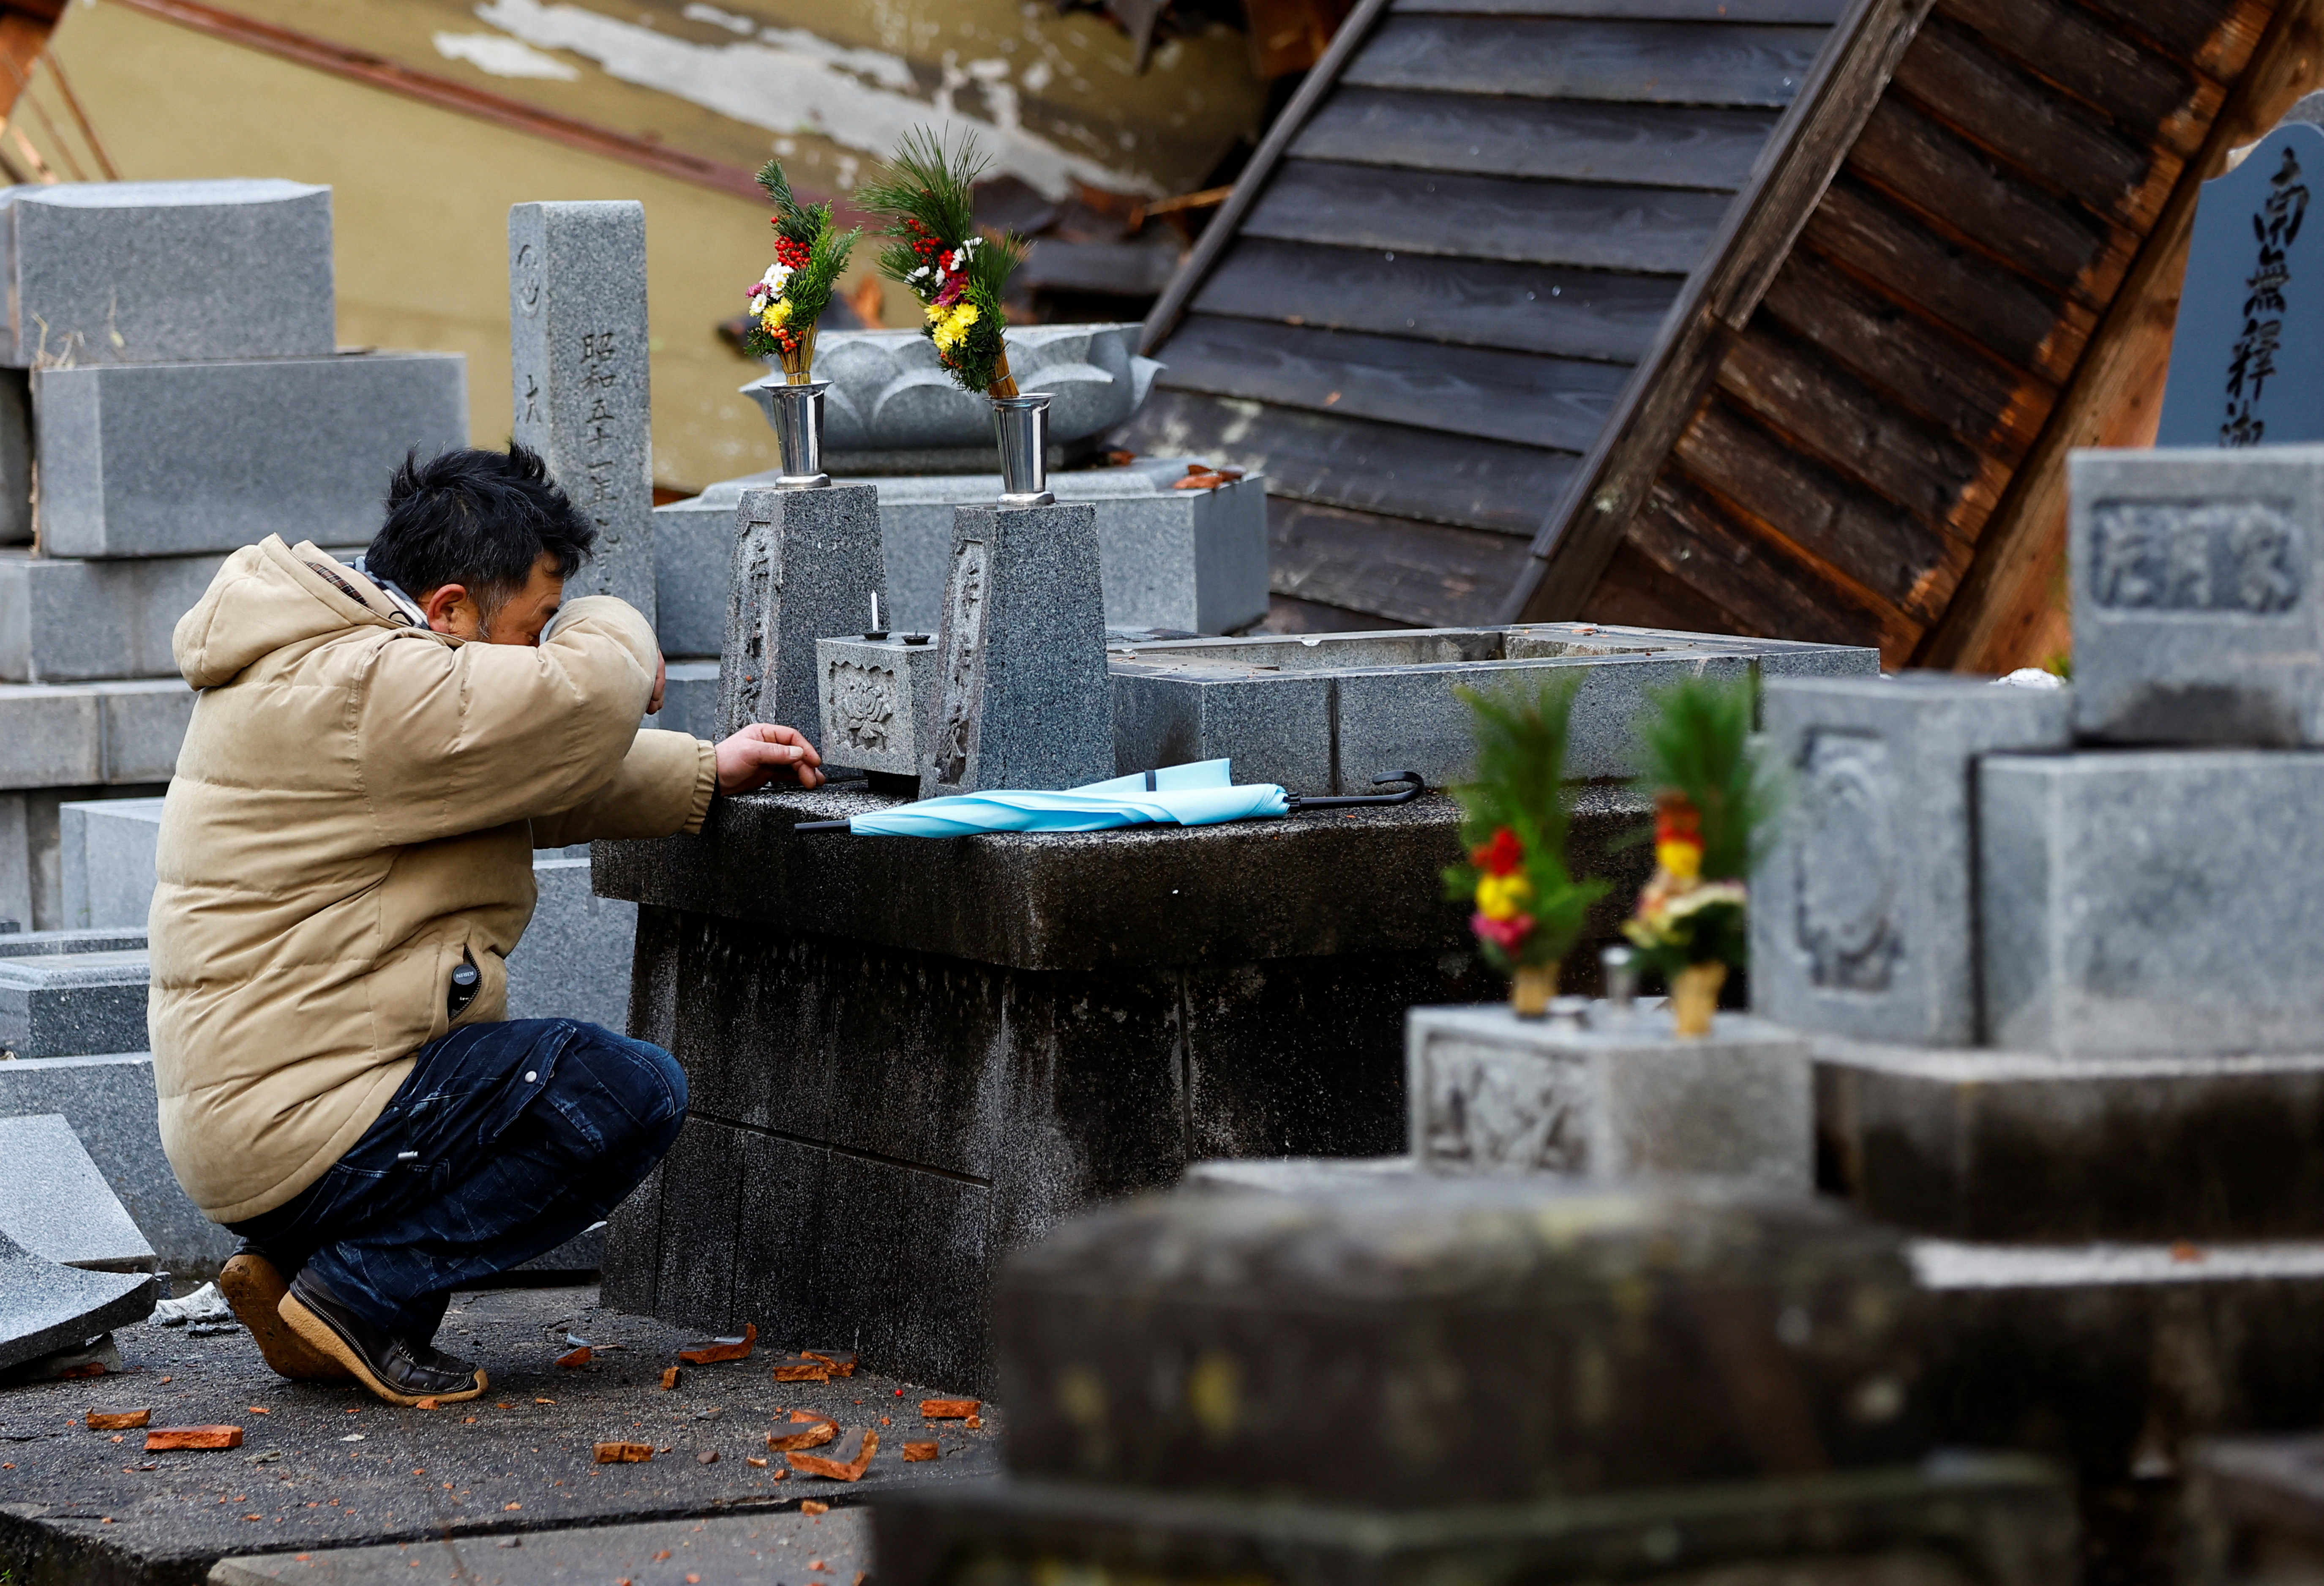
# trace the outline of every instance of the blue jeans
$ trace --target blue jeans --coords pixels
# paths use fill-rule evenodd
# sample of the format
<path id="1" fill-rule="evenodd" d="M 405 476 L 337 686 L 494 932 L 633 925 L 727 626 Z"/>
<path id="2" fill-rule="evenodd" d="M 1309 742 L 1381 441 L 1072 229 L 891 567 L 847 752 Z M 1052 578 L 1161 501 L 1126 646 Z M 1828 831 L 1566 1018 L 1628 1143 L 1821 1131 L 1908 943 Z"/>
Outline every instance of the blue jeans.
<path id="1" fill-rule="evenodd" d="M 228 1226 L 289 1277 L 308 1266 L 331 1293 L 372 1324 L 423 1343 L 433 1336 L 454 1289 L 508 1270 L 549 1250 L 608 1215 L 674 1143 L 687 1109 L 687 1081 L 673 1057 L 659 1048 L 588 1024 L 553 1019 L 466 1026 L 420 1048 L 410 1074 L 367 1131 L 321 1178 L 279 1208 Z"/>

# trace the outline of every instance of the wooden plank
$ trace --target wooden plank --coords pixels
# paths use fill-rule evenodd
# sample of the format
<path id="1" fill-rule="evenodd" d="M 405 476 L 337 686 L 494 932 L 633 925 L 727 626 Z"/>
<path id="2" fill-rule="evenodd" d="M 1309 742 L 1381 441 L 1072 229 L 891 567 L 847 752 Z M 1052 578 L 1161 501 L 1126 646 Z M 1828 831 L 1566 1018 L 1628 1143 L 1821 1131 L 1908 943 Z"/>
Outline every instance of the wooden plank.
<path id="1" fill-rule="evenodd" d="M 1270 590 L 1278 596 L 1318 603 L 1400 623 L 1425 626 L 1461 626 L 1486 622 L 1528 553 L 1525 540 L 1513 537 L 1269 497 Z"/>
<path id="2" fill-rule="evenodd" d="M 1846 0 L 1394 0 L 1393 10 L 1399 14 L 1443 14 L 1494 16 L 1549 16 L 1619 20 L 1664 20 L 1738 23 L 1786 23 L 1829 25 L 1839 22 Z"/>
<path id="3" fill-rule="evenodd" d="M 2102 22 L 2069 0 L 1938 0 L 1936 12 L 1981 37 L 1986 45 L 2109 116 L 2135 141 L 2157 143 L 2182 157 L 2197 149 L 2226 92 L 2220 85 Z"/>
<path id="4" fill-rule="evenodd" d="M 1929 634 L 1915 659 L 1920 664 L 1990 672 L 2040 661 L 2057 647 L 2068 630 L 2062 603 L 2067 456 L 2075 447 L 2150 444 L 2157 418 L 2200 176 L 2218 171 L 2229 148 L 2262 135 L 2296 98 L 2314 87 L 2315 62 L 2324 57 L 2324 3 L 2293 0 L 2282 8 L 2184 175 L 2043 432 L 1990 522 L 1942 622 Z"/>
<path id="5" fill-rule="evenodd" d="M 1374 27 L 1386 10 L 1387 0 L 1358 0 L 1321 58 L 1301 80 L 1287 106 L 1273 120 L 1225 201 L 1202 232 L 1176 275 L 1157 299 L 1143 324 L 1139 340 L 1141 352 L 1150 353 L 1165 339 L 1237 234 L 1243 217 L 1271 178 L 1279 162 L 1324 97 L 1335 88 L 1347 61 L 1368 42 Z"/>
<path id="6" fill-rule="evenodd" d="M 1268 613 L 1264 621 L 1265 631 L 1278 634 L 1342 632 L 1412 626 L 1416 624 L 1397 623 L 1379 615 L 1277 594 L 1270 595 Z"/>
<path id="7" fill-rule="evenodd" d="M 1569 454 L 1336 416 L 1265 407 L 1258 403 L 1164 389 L 1156 391 L 1127 428 L 1123 444 L 1144 455 L 1190 455 L 1268 475 L 1268 493 L 1368 512 L 1527 536 L 1538 526 L 1545 502 L 1554 500 L 1570 478 L 1577 460 Z"/>
<path id="8" fill-rule="evenodd" d="M 1966 32 L 1940 20 L 1929 24 L 1898 66 L 1895 86 L 1942 120 L 2020 170 L 2076 198 L 2096 213 L 2144 231 L 2151 225 L 2179 170 L 2177 159 L 2129 142 L 2100 117 L 2008 66 Z"/>
<path id="9" fill-rule="evenodd" d="M 1298 158 L 1534 178 L 1733 190 L 1740 188 L 1776 119 L 1775 111 L 1690 106 L 1615 105 L 1471 97 L 1343 87 L 1325 102 L 1289 151 Z"/>
<path id="10" fill-rule="evenodd" d="M 1250 240 L 1238 242 L 1193 301 L 1197 311 L 1581 358 L 1630 362 L 1646 352 L 1679 289 L 1676 279 L 1411 256 L 1387 263 L 1379 253 Z"/>
<path id="11" fill-rule="evenodd" d="M 1390 14 L 1340 76 L 1342 85 L 1639 103 L 1783 106 L 1792 100 L 1827 34 L 1822 28 Z"/>
<path id="12" fill-rule="evenodd" d="M 1679 439 L 1673 454 L 1690 479 L 1736 506 L 1814 558 L 1865 587 L 1868 592 L 1926 624 L 1941 612 L 1917 599 L 1931 572 L 1944 562 L 1945 544 L 1935 530 L 1903 509 L 1854 488 L 1719 400 L 1706 403 Z"/>
<path id="13" fill-rule="evenodd" d="M 2140 35 L 2208 76 L 2224 82 L 2233 81 L 2242 72 L 2275 9 L 2265 0 L 2087 0 L 2092 8 L 2134 34 Z"/>
<path id="14" fill-rule="evenodd" d="M 1795 253 L 1766 292 L 1760 312 L 1879 390 L 1885 399 L 1945 429 L 1978 451 L 2005 465 L 2014 465 L 2033 443 L 2056 397 L 2056 386 L 2007 366 L 1971 344 L 1946 333 L 1811 253 Z"/>
<path id="15" fill-rule="evenodd" d="M 1699 260 L 1732 197 L 1725 193 L 1539 181 L 1376 168 L 1290 159 L 1243 223 L 1245 236 L 1380 249 L 1396 257 L 1417 254 L 1518 263 L 1683 275 Z"/>
<path id="16" fill-rule="evenodd" d="M 1733 614 L 1698 590 L 1664 572 L 1628 542 L 1618 547 L 1578 617 L 1586 621 L 1693 632 L 1740 633 L 1742 625 Z"/>
<path id="17" fill-rule="evenodd" d="M 1431 344 L 1393 337 L 1196 314 L 1189 314 L 1169 343 L 1164 386 L 1581 453 L 1594 440 L 1628 371 L 1621 365 Z"/>
<path id="18" fill-rule="evenodd" d="M 2020 367 L 2061 382 L 2072 371 L 2097 317 L 2089 309 L 2054 295 L 1969 251 L 1936 237 L 1867 189 L 1844 180 L 1833 183 L 1803 233 L 1803 241 L 1913 307 L 1957 329 Z"/>
<path id="19" fill-rule="evenodd" d="M 1701 270 L 1691 279 L 1684 309 L 1672 313 L 1566 495 L 1536 539 L 1536 559 L 1501 611 L 1510 619 L 1552 620 L 1581 608 L 1710 381 L 1724 339 L 1747 320 L 1808 220 L 1925 14 L 1929 0 L 1854 0 L 1770 140 L 1770 153 L 1731 209 Z"/>
<path id="20" fill-rule="evenodd" d="M 2059 291 L 2101 308 L 2129 266 L 2138 241 L 2136 235 L 2098 220 L 2080 207 L 2034 187 L 1892 94 L 1870 117 L 1846 167 L 1942 235 L 1969 244 Z"/>
<path id="21" fill-rule="evenodd" d="M 1628 544 L 1654 567 L 1733 614 L 1737 630 L 1752 636 L 1843 644 L 1877 644 L 1886 648 L 1912 632 L 1895 617 L 1829 584 L 1806 562 L 1729 520 L 1711 501 L 1676 479 L 1656 479 L 1628 530 Z"/>
<path id="22" fill-rule="evenodd" d="M 1823 360 L 1812 346 L 1775 333 L 1771 318 L 1762 316 L 1731 346 L 1720 368 L 1719 385 L 1731 400 L 1820 459 L 1834 473 L 1860 483 L 1941 530 L 1971 541 L 1995 507 L 2010 475 L 2007 466 L 1910 414 Z"/>

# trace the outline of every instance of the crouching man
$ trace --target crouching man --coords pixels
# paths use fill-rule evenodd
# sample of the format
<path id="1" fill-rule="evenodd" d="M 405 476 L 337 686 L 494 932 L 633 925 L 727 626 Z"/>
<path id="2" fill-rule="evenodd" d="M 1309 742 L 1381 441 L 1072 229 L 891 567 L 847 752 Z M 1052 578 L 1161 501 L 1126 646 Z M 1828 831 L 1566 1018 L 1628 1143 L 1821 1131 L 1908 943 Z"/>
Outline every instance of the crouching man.
<path id="1" fill-rule="evenodd" d="M 755 725 L 716 745 L 638 725 L 661 702 L 662 662 L 645 619 L 610 596 L 562 601 L 562 584 L 589 554 L 595 533 L 528 451 L 459 451 L 398 471 L 384 526 L 357 569 L 276 536 L 235 553 L 174 632 L 179 669 L 200 694 L 164 807 L 152 923 L 152 1031 L 164 1148 L 193 1201 L 244 1240 L 220 1285 L 272 1368 L 288 1378 L 355 1380 L 392 1404 L 470 1399 L 486 1389 L 486 1373 L 432 1347 L 450 1292 L 540 1256 L 608 1214 L 669 1148 L 687 1109 L 683 1074 L 667 1052 L 593 1025 L 561 1019 L 505 1020 L 505 965 L 535 907 L 531 852 L 598 837 L 649 837 L 698 830 L 713 798 L 784 779 L 816 786 L 818 756 L 791 728 Z"/>

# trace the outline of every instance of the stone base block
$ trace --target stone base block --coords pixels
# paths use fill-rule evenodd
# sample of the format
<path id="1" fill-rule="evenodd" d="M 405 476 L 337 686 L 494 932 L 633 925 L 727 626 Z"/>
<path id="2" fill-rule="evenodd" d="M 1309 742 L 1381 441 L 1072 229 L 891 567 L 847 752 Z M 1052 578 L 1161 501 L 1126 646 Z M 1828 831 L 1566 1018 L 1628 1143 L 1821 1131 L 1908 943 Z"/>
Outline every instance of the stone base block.
<path id="1" fill-rule="evenodd" d="M 0 194 L 0 226 L 5 226 L 7 323 L 0 363 L 24 368 L 46 359 L 82 364 L 330 355 L 336 340 L 330 189 L 281 180 L 78 183 L 10 189 Z"/>
<path id="2" fill-rule="evenodd" d="M 1923 1390 L 1932 1432 L 1950 1445 L 2014 1448 L 2059 1457 L 2091 1483 L 2174 1475 L 2186 1441 L 2205 1435 L 2303 1430 L 2324 1425 L 2324 1359 L 2315 1345 L 2324 1328 L 2324 1242 L 2006 1245 L 1918 1239 L 1908 1248 L 1917 1280 L 1930 1307 L 1932 1351 Z"/>
<path id="3" fill-rule="evenodd" d="M 1979 1240 L 2290 1239 L 2324 1230 L 2324 1056 L 2096 1059 L 1975 1050 L 1915 1048 L 1815 1038 L 1818 1147 L 1822 1184 L 1881 1220 L 1951 1238 Z"/>
<path id="4" fill-rule="evenodd" d="M 50 683 L 166 676 L 175 671 L 171 639 L 176 622 L 200 599 L 225 558 L 219 554 L 121 560 L 95 560 L 0 549 L 0 682 Z M 5 426 L 0 426 L 0 491 L 5 490 Z M 360 545 L 331 550 L 343 562 L 360 554 Z"/>
<path id="5" fill-rule="evenodd" d="M 825 639 L 817 643 L 821 728 L 820 745 L 826 768 L 846 768 L 918 779 L 927 752 L 924 705 L 933 706 L 936 680 L 936 650 L 932 642 L 908 643 L 899 636 L 884 640 Z"/>
<path id="6" fill-rule="evenodd" d="M 959 1580 L 1020 1586 L 1061 1579 L 1132 1580 L 1170 1586 L 1247 1578 L 1297 1586 L 1399 1586 L 1416 1581 L 1458 1582 L 1641 1581 L 1684 1586 L 1719 1582 L 1910 1581 L 1914 1586 L 2049 1586 L 2080 1578 L 2072 1489 L 2042 1462 L 2007 1456 L 1960 1455 L 1896 1469 L 1764 1481 L 1671 1488 L 1526 1505 L 1484 1505 L 1390 1512 L 1249 1498 L 1195 1497 L 1014 1477 L 906 1489 L 884 1496 L 872 1515 L 882 1586 L 931 1586 Z"/>
<path id="7" fill-rule="evenodd" d="M 174 678 L 71 684 L 0 684 L 0 787 L 10 789 L 162 781 L 170 778 L 198 696 L 181 678 Z"/>
<path id="8" fill-rule="evenodd" d="M 30 1114 L 59 1114 L 66 1119 L 106 1184 L 154 1251 L 163 1268 L 181 1277 L 211 1277 L 236 1248 L 235 1237 L 210 1221 L 185 1195 L 163 1152 L 158 1132 L 156 1095 L 150 1055 L 135 1053 L 0 1062 L 0 1119 Z"/>
<path id="9" fill-rule="evenodd" d="M 141 931 L 134 948 L 71 952 L 30 953 L 0 958 L 0 1060 L 115 1053 L 142 1049 L 147 1045 L 146 1008 L 150 967 Z M 15 953 L 19 942 L 39 942 L 45 932 L 0 939 L 0 952 Z"/>
<path id="10" fill-rule="evenodd" d="M 1724 1177 L 1772 1189 L 1806 1192 L 1812 1183 L 1812 1074 L 1805 1037 L 1747 1016 L 1721 1013 L 1707 1038 L 1678 1039 L 1667 1011 L 1618 1012 L 1603 1002 L 1591 1005 L 1587 1023 L 1518 1019 L 1506 1004 L 1414 1008 L 1406 1026 L 1412 1157 L 1422 1171 L 1453 1174 L 1566 1174 L 1609 1181 L 1654 1176 Z"/>
<path id="11" fill-rule="evenodd" d="M 39 371 L 33 382 L 42 549 L 57 557 L 138 558 L 225 552 L 278 532 L 290 543 L 364 544 L 378 528 L 391 471 L 414 448 L 423 456 L 467 444 L 465 360 L 459 354 L 376 353 L 339 356 L 193 364 L 105 364 Z"/>
<path id="12" fill-rule="evenodd" d="M 1986 1040 L 1996 1048 L 2097 1056 L 2314 1052 L 2324 1038 L 2324 834 L 2308 813 L 2324 804 L 2324 752 L 2217 750 L 1989 757 L 1978 768 L 1979 935 Z"/>
<path id="13" fill-rule="evenodd" d="M 1363 1191 L 1175 1195 L 1116 1205 L 1074 1219 L 1007 1263 L 993 1296 L 1010 1471 L 1020 1476 L 1398 1508 L 1491 1503 L 1878 1465 L 1925 1450 L 1914 1403 L 1923 1346 L 1913 1280 L 1897 1236 L 1806 1196 L 1619 1193 L 1548 1181 L 1423 1178 Z"/>
<path id="14" fill-rule="evenodd" d="M 534 915 L 508 964 L 508 1018 L 566 1018 L 595 1023 L 619 1033 L 627 1029 L 637 904 L 597 896 L 591 890 L 590 862 L 584 848 L 579 857 L 537 857 L 532 870 L 538 896 Z"/>
<path id="15" fill-rule="evenodd" d="M 668 661 L 664 705 L 659 715 L 647 718 L 644 724 L 659 729 L 685 732 L 703 740 L 716 742 L 720 662 L 713 658 Z"/>
<path id="16" fill-rule="evenodd" d="M 54 1113 L 0 1118 L 0 1231 L 30 1251 L 59 1264 L 95 1270 L 150 1272 L 160 1268 L 156 1253 L 106 1184 L 65 1117 Z"/>
<path id="17" fill-rule="evenodd" d="M 72 802 L 60 806 L 60 855 L 63 908 L 62 929 L 145 929 L 156 881 L 156 854 L 163 798 Z"/>

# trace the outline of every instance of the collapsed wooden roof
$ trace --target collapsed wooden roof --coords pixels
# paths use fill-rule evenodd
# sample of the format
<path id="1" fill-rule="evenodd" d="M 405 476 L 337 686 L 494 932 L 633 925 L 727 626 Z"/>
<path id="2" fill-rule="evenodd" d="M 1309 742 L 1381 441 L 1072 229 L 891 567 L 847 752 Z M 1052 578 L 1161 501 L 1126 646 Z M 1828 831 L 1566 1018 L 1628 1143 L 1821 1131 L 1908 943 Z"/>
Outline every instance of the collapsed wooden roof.
<path id="1" fill-rule="evenodd" d="M 1147 346 L 1170 365 L 1130 439 L 1142 449 L 1188 448 L 1268 474 L 1279 614 L 1317 627 L 1575 617 L 1879 645 L 1890 664 L 2018 665 L 2064 641 L 2059 598 L 2065 450 L 2150 438 L 2197 183 L 2314 81 L 2324 0 L 1365 0 L 1288 110 L 1148 324 Z"/>

